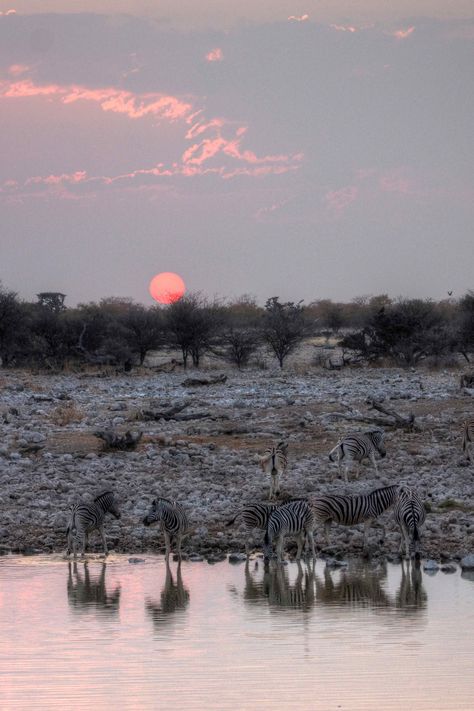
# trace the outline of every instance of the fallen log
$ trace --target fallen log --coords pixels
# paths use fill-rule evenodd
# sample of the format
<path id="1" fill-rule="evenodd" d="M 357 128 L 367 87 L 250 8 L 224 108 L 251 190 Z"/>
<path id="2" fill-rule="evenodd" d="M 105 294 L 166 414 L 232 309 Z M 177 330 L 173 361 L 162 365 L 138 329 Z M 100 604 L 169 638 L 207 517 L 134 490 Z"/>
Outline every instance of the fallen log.
<path id="1" fill-rule="evenodd" d="M 189 400 L 182 403 L 163 410 L 144 409 L 139 411 L 136 416 L 136 419 L 157 421 L 163 419 L 167 421 L 172 419 L 176 419 L 176 416 L 191 404 Z"/>
<path id="2" fill-rule="evenodd" d="M 395 420 L 390 426 L 402 427 L 410 431 L 414 429 L 415 417 L 414 413 L 410 412 L 406 418 L 395 411 L 386 407 L 379 401 L 374 398 L 369 396 L 366 400 L 366 403 L 369 407 L 369 409 L 374 409 Z"/>
<path id="3" fill-rule="evenodd" d="M 201 386 L 218 384 L 222 384 L 226 382 L 227 376 L 223 374 L 219 375 L 208 378 L 188 378 L 181 384 L 185 387 Z"/>
<path id="4" fill-rule="evenodd" d="M 137 446 L 143 435 L 143 431 L 136 432 L 128 431 L 123 435 L 111 430 L 107 430 L 103 431 L 97 431 L 93 434 L 98 438 L 104 441 L 105 448 L 119 450 L 134 450 Z"/>

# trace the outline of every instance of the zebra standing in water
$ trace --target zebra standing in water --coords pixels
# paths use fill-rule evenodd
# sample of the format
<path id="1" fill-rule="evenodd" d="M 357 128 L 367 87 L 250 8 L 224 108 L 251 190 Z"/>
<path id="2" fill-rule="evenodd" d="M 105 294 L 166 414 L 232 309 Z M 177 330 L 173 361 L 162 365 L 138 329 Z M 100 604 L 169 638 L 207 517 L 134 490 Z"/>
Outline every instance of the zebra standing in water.
<path id="1" fill-rule="evenodd" d="M 285 470 L 287 466 L 287 457 L 286 455 L 288 444 L 283 441 L 274 446 L 267 448 L 264 453 L 259 459 L 261 468 L 263 472 L 271 475 L 270 490 L 269 496 L 270 500 L 278 497 L 280 492 L 280 479 L 281 475 Z"/>
<path id="2" fill-rule="evenodd" d="M 474 418 L 464 420 L 463 425 L 463 432 L 462 447 L 465 454 L 472 464 L 474 461 Z"/>
<path id="3" fill-rule="evenodd" d="M 386 456 L 386 450 L 384 444 L 384 432 L 380 429 L 373 429 L 360 434 L 356 433 L 348 435 L 342 438 L 329 454 L 329 460 L 338 464 L 339 474 L 341 470 L 341 461 L 346 459 L 347 463 L 354 461 L 358 462 L 358 475 L 360 471 L 360 466 L 363 460 L 367 458 L 371 461 L 377 473 L 378 472 L 375 454 L 377 451 L 382 459 Z M 347 471 L 347 464 L 344 470 L 344 478 L 346 483 L 348 482 Z"/>
<path id="4" fill-rule="evenodd" d="M 184 509 L 179 503 L 171 501 L 165 498 L 159 497 L 152 502 L 150 511 L 143 520 L 143 525 L 148 526 L 158 521 L 161 523 L 161 528 L 164 534 L 166 553 L 166 562 L 168 562 L 171 549 L 171 539 L 176 538 L 176 547 L 179 560 L 181 560 L 181 543 L 183 538 L 189 531 L 189 523 L 187 515 Z"/>
<path id="5" fill-rule="evenodd" d="M 284 536 L 290 534 L 296 534 L 298 539 L 298 546 L 296 559 L 300 560 L 305 539 L 309 540 L 313 557 L 315 557 L 314 542 L 313 538 L 314 518 L 312 509 L 308 501 L 302 500 L 296 500 L 278 507 L 269 517 L 264 540 L 264 559 L 267 560 L 271 557 L 273 543 L 276 541 L 277 562 L 283 562 L 283 550 Z"/>
<path id="6" fill-rule="evenodd" d="M 107 556 L 108 552 L 104 529 L 104 521 L 106 513 L 111 513 L 116 519 L 120 519 L 121 515 L 116 503 L 113 491 L 105 491 L 97 496 L 91 504 L 81 503 L 73 506 L 71 512 L 71 520 L 67 530 L 67 544 L 66 557 L 72 552 L 76 559 L 77 545 L 80 539 L 82 542 L 82 550 L 81 557 L 84 557 L 89 535 L 93 530 L 98 530 L 101 536 L 104 550 L 104 555 Z"/>
<path id="7" fill-rule="evenodd" d="M 424 504 L 417 492 L 406 486 L 400 486 L 398 499 L 395 504 L 394 513 L 395 520 L 400 527 L 401 533 L 400 553 L 403 553 L 403 543 L 405 543 L 405 554 L 409 559 L 411 550 L 413 551 L 417 560 L 420 556 L 419 548 L 420 542 L 420 532 L 426 518 L 426 513 Z"/>
<path id="8" fill-rule="evenodd" d="M 312 502 L 312 507 L 316 522 L 324 523 L 326 540 L 329 546 L 329 531 L 332 522 L 347 526 L 357 525 L 364 522 L 364 545 L 366 545 L 368 529 L 373 521 L 395 504 L 398 496 L 399 488 L 398 484 L 376 489 L 368 494 L 352 496 L 346 495 L 327 495 L 316 498 Z"/>

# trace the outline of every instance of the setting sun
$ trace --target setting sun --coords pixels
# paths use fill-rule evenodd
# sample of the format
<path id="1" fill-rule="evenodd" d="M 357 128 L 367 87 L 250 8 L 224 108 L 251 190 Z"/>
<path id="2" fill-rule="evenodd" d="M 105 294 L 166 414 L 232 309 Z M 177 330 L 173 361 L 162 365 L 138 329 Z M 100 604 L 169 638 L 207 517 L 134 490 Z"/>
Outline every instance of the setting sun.
<path id="1" fill-rule="evenodd" d="M 170 304 L 180 299 L 184 294 L 186 289 L 184 281 L 178 274 L 170 272 L 162 272 L 153 277 L 149 285 L 149 291 L 152 297 L 160 304 Z"/>

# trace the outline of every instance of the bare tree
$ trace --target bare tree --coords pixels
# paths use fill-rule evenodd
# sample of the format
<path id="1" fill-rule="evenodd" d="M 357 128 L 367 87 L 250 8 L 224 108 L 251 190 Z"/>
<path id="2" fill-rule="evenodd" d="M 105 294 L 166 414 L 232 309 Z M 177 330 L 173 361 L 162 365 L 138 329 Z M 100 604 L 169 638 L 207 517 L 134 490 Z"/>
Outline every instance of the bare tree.
<path id="1" fill-rule="evenodd" d="M 304 338 L 307 333 L 307 322 L 305 315 L 304 308 L 301 301 L 296 304 L 292 302 L 280 303 L 278 297 L 272 297 L 266 301 L 263 322 L 263 339 L 274 354 L 278 360 L 280 367 L 283 367 L 284 359 L 297 348 Z"/>
<path id="2" fill-rule="evenodd" d="M 165 323 L 167 330 L 171 337 L 171 342 L 175 344 L 181 349 L 185 369 L 190 355 L 195 367 L 199 367 L 202 355 L 213 347 L 215 339 L 221 326 L 222 318 L 222 308 L 217 302 L 210 302 L 199 293 L 191 293 L 181 299 L 170 304 L 165 311 Z"/>

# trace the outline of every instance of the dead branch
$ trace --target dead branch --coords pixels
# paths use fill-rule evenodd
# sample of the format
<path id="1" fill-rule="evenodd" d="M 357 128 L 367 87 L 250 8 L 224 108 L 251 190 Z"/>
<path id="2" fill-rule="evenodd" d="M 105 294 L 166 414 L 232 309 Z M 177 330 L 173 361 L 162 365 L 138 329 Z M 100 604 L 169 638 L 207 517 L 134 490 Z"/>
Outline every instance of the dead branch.
<path id="1" fill-rule="evenodd" d="M 401 427 L 410 431 L 414 429 L 415 416 L 411 411 L 408 415 L 408 417 L 404 417 L 395 411 L 386 407 L 374 398 L 368 397 L 365 402 L 369 407 L 369 409 L 374 409 L 390 417 L 394 418 L 395 422 L 390 424 L 392 426 Z"/>
<path id="2" fill-rule="evenodd" d="M 104 431 L 98 431 L 93 434 L 98 438 L 103 440 L 107 449 L 126 450 L 134 450 L 137 446 L 143 435 L 143 431 L 135 432 L 128 431 L 123 435 L 122 435 L 112 430 L 108 430 Z"/>
<path id="3" fill-rule="evenodd" d="M 188 378 L 181 384 L 185 387 L 196 386 L 212 385 L 217 384 L 222 384 L 226 382 L 227 376 L 223 374 L 219 375 L 208 378 Z"/>
<path id="4" fill-rule="evenodd" d="M 183 410 L 191 404 L 189 400 L 185 402 L 171 407 L 165 410 L 156 410 L 148 409 L 140 410 L 137 414 L 137 419 L 157 421 L 163 419 L 166 421 L 173 419 L 173 420 L 177 419 L 177 415 Z"/>

